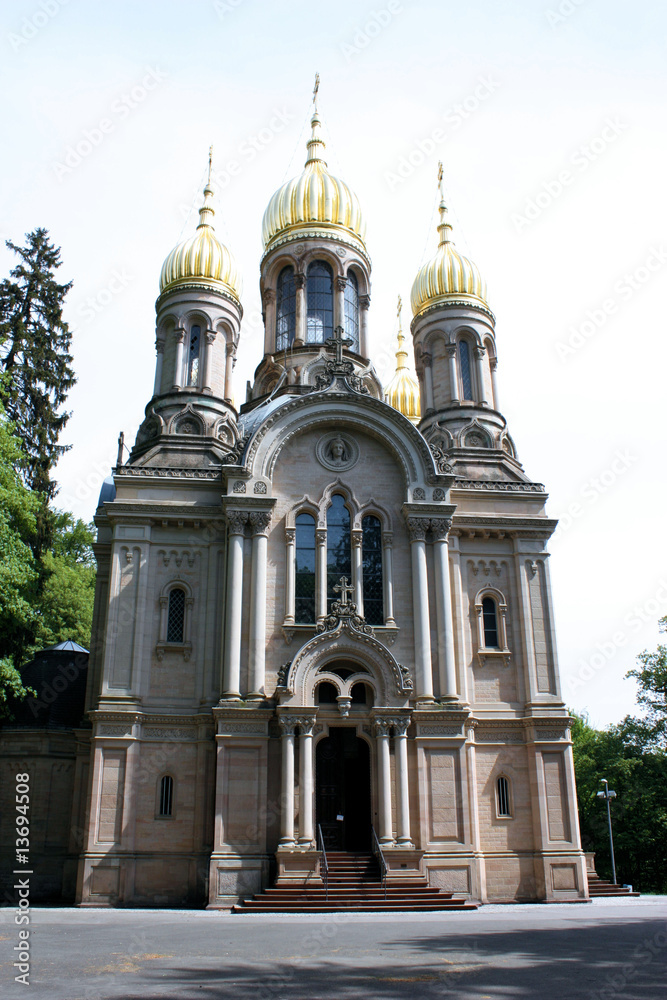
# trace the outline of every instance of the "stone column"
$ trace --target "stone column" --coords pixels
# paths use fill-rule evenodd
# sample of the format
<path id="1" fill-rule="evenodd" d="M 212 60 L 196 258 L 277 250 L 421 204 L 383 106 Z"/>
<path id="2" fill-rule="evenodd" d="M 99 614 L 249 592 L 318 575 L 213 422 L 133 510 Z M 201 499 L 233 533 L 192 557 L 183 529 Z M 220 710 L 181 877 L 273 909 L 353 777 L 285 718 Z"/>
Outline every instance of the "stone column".
<path id="1" fill-rule="evenodd" d="M 479 404 L 483 406 L 489 406 L 486 397 L 486 392 L 484 374 L 484 366 L 483 361 L 486 353 L 484 348 L 476 346 L 474 349 L 474 359 L 479 396 Z"/>
<path id="2" fill-rule="evenodd" d="M 394 618 L 393 597 L 393 532 L 383 532 L 382 538 L 383 550 L 383 585 L 384 607 L 385 625 L 388 627 L 396 627 L 396 623 Z"/>
<path id="3" fill-rule="evenodd" d="M 294 343 L 295 347 L 304 345 L 306 339 L 307 319 L 306 294 L 305 284 L 306 279 L 304 274 L 297 272 L 294 278 L 296 290 L 295 338 Z"/>
<path id="4" fill-rule="evenodd" d="M 315 723 L 315 717 L 301 717 L 297 720 L 300 730 L 300 773 L 299 777 L 300 793 L 300 827 L 299 844 L 303 846 L 311 846 L 314 842 L 314 779 L 313 756 L 313 731 Z"/>
<path id="5" fill-rule="evenodd" d="M 216 337 L 216 332 L 213 330 L 207 330 L 205 336 L 205 350 L 203 380 L 203 391 L 208 394 L 212 394 L 212 387 L 211 383 L 212 373 L 213 347 Z"/>
<path id="6" fill-rule="evenodd" d="M 378 797 L 378 838 L 381 845 L 389 846 L 393 844 L 391 796 L 390 774 L 391 776 L 390 761 L 389 732 L 392 725 L 386 720 L 376 720 L 375 730 L 377 749 Z"/>
<path id="7" fill-rule="evenodd" d="M 363 582 L 362 559 L 362 531 L 358 529 L 354 529 L 351 533 L 352 551 L 352 565 L 354 592 L 355 594 L 354 600 L 357 606 L 357 613 L 363 617 Z"/>
<path id="8" fill-rule="evenodd" d="M 452 601 L 449 564 L 448 535 L 452 522 L 451 518 L 431 518 L 431 528 L 434 538 L 434 551 L 439 670 L 440 696 L 450 700 L 456 700 L 458 696 L 457 690 Z"/>
<path id="9" fill-rule="evenodd" d="M 161 393 L 162 381 L 162 375 L 164 355 L 164 340 L 160 339 L 156 339 L 156 367 L 153 397 L 155 397 Z"/>
<path id="10" fill-rule="evenodd" d="M 250 609 L 249 662 L 249 690 L 248 699 L 253 700 L 262 700 L 265 696 L 266 605 L 266 591 L 268 530 L 271 519 L 271 511 L 253 511 L 248 517 L 252 532 L 251 588 Z"/>
<path id="11" fill-rule="evenodd" d="M 423 366 L 424 375 L 425 399 L 425 413 L 434 410 L 433 386 L 432 369 L 432 360 L 431 356 L 427 354 L 423 354 L 421 358 L 421 362 Z"/>
<path id="12" fill-rule="evenodd" d="M 318 622 L 327 616 L 327 551 L 326 547 L 327 537 L 327 532 L 323 528 L 316 531 L 316 615 Z"/>
<path id="13" fill-rule="evenodd" d="M 286 584 L 285 617 L 284 624 L 290 625 L 295 623 L 295 568 L 296 562 L 295 542 L 296 528 L 289 528 L 285 530 L 286 540 Z"/>
<path id="14" fill-rule="evenodd" d="M 446 351 L 448 359 L 449 386 L 450 390 L 450 401 L 453 403 L 460 403 L 456 357 L 457 348 L 455 343 L 446 344 Z"/>
<path id="15" fill-rule="evenodd" d="M 233 370 L 235 366 L 236 356 L 236 347 L 232 341 L 226 345 L 225 372 L 225 376 L 224 397 L 225 401 L 231 403 L 233 398 L 232 379 Z"/>
<path id="16" fill-rule="evenodd" d="M 294 738 L 295 722 L 289 718 L 279 717 L 279 723 L 282 729 L 281 744 L 282 757 L 281 762 L 281 832 L 279 846 L 285 848 L 295 846 L 294 829 Z"/>
<path id="17" fill-rule="evenodd" d="M 266 288 L 263 293 L 263 298 L 265 334 L 265 339 L 264 354 L 274 354 L 276 351 L 276 295 L 275 290 L 271 288 Z"/>
<path id="18" fill-rule="evenodd" d="M 407 517 L 411 546 L 413 605 L 415 643 L 416 693 L 418 699 L 432 701 L 433 697 L 428 586 L 425 539 L 429 524 L 429 518 Z"/>
<path id="19" fill-rule="evenodd" d="M 229 528 L 227 590 L 225 636 L 225 657 L 224 664 L 223 697 L 235 699 L 240 698 L 240 678 L 243 596 L 243 564 L 244 530 L 248 515 L 243 511 L 226 511 Z"/>
<path id="20" fill-rule="evenodd" d="M 409 719 L 405 718 L 394 719 L 394 737 L 396 772 L 397 832 L 397 842 L 399 846 L 412 847 L 410 826 L 408 765 L 407 740 L 407 731 L 409 724 Z"/>
<path id="21" fill-rule="evenodd" d="M 368 312 L 370 304 L 370 295 L 359 295 L 359 305 L 360 311 L 359 315 L 360 325 L 360 339 L 359 352 L 364 358 L 368 358 Z"/>
<path id="22" fill-rule="evenodd" d="M 347 283 L 347 278 L 343 276 L 338 276 L 334 279 L 335 291 L 334 330 L 338 325 L 344 328 L 344 336 L 347 336 L 347 331 L 345 331 L 345 307 L 344 302 L 345 290 Z"/>
<path id="23" fill-rule="evenodd" d="M 491 378 L 493 394 L 493 408 L 498 411 L 499 409 L 499 399 L 497 379 L 498 360 L 494 356 L 489 358 L 490 366 Z"/>
<path id="24" fill-rule="evenodd" d="M 185 334 L 185 329 L 181 327 L 176 327 L 174 333 L 176 344 L 176 353 L 174 374 L 173 391 L 178 391 L 182 388 L 183 382 L 183 361 Z"/>

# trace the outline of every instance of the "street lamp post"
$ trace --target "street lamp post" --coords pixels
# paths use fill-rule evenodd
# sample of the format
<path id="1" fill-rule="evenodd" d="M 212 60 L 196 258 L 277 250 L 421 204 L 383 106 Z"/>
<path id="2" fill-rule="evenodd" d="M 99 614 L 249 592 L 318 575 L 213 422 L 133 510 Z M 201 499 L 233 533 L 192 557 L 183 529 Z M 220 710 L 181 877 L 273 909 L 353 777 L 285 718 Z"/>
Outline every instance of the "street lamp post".
<path id="1" fill-rule="evenodd" d="M 605 789 L 597 792 L 597 798 L 606 800 L 611 860 L 613 880 L 615 886 L 617 883 L 613 841 L 610 805 L 610 801 L 616 797 L 616 792 L 609 789 L 608 783 L 607 779 L 600 779 Z"/>

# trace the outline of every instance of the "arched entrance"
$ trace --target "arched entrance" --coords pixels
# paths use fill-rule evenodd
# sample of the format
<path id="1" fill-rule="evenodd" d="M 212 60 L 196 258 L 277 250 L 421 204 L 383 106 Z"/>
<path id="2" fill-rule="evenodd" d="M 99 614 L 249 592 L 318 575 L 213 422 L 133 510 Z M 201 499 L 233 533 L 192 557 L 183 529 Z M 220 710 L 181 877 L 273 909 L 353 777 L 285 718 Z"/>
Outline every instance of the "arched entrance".
<path id="1" fill-rule="evenodd" d="M 326 849 L 364 852 L 370 848 L 371 834 L 371 800 L 370 757 L 368 743 L 357 737 L 354 727 L 330 727 L 328 736 L 319 741 L 316 750 L 316 822 L 321 825 Z"/>

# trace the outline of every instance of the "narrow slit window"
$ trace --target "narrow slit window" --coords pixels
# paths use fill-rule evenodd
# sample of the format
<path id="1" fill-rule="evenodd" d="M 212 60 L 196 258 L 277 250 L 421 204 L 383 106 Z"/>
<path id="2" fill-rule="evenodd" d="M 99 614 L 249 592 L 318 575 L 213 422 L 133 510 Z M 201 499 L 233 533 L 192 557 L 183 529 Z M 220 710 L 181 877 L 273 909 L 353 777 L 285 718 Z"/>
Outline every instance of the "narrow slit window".
<path id="1" fill-rule="evenodd" d="M 185 591 L 180 588 L 173 588 L 169 594 L 167 628 L 167 642 L 180 643 L 184 641 L 185 598 Z"/>
<path id="2" fill-rule="evenodd" d="M 159 812 L 159 816 L 172 816 L 173 808 L 173 797 L 174 781 L 171 776 L 166 775 L 162 777 L 160 787 Z"/>
<path id="3" fill-rule="evenodd" d="M 461 340 L 459 343 L 459 360 L 462 394 L 464 400 L 473 400 L 470 352 L 470 347 L 467 340 Z"/>
<path id="4" fill-rule="evenodd" d="M 382 534 L 380 520 L 372 514 L 363 518 L 362 525 L 362 544 L 363 606 L 365 620 L 371 625 L 380 626 L 384 624 L 383 588 L 382 567 Z"/>
<path id="5" fill-rule="evenodd" d="M 196 325 L 191 327 L 190 333 L 187 363 L 187 378 L 186 382 L 188 386 L 198 386 L 201 335 L 201 330 L 200 326 Z"/>
<path id="6" fill-rule="evenodd" d="M 292 344 L 295 338 L 296 316 L 296 286 L 294 278 L 294 271 L 292 267 L 286 267 L 280 273 L 277 286 L 276 333 L 276 351 L 282 351 L 288 349 Z"/>
<path id="7" fill-rule="evenodd" d="M 497 779 L 496 785 L 497 811 L 498 817 L 511 817 L 510 795 L 509 782 L 506 777 L 502 776 Z"/>
<path id="8" fill-rule="evenodd" d="M 358 282 L 354 272 L 349 272 L 347 276 L 347 282 L 345 287 L 344 300 L 345 324 L 345 337 L 352 342 L 349 346 L 350 350 L 359 353 L 359 303 Z"/>
<path id="9" fill-rule="evenodd" d="M 495 601 L 490 597 L 484 597 L 482 603 L 482 614 L 484 641 L 485 648 L 498 648 L 498 634 L 497 611 Z"/>
<path id="10" fill-rule="evenodd" d="M 315 539 L 315 520 L 312 515 L 305 513 L 297 515 L 296 521 L 295 611 L 295 622 L 308 624 L 315 622 L 315 582 L 316 578 L 315 567 L 316 552 Z"/>

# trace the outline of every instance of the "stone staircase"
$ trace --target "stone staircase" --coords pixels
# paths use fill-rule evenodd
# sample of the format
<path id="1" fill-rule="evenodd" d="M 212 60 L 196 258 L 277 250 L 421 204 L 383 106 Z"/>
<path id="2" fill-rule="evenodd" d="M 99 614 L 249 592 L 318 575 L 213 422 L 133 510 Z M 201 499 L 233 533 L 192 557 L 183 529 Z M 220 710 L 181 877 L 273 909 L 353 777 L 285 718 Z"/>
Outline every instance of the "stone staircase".
<path id="1" fill-rule="evenodd" d="M 608 897 L 639 897 L 640 893 L 618 884 L 614 884 L 608 881 L 600 879 L 596 873 L 588 871 L 588 879 L 589 895 L 591 898 Z"/>
<path id="2" fill-rule="evenodd" d="M 321 913 L 344 911 L 372 912 L 459 910 L 475 910 L 477 906 L 437 888 L 429 887 L 425 877 L 391 877 L 383 888 L 378 860 L 371 853 L 327 852 L 329 872 L 328 881 L 328 899 L 324 885 L 308 886 L 278 886 L 266 890 L 251 899 L 233 907 L 234 913 L 305 912 Z"/>

